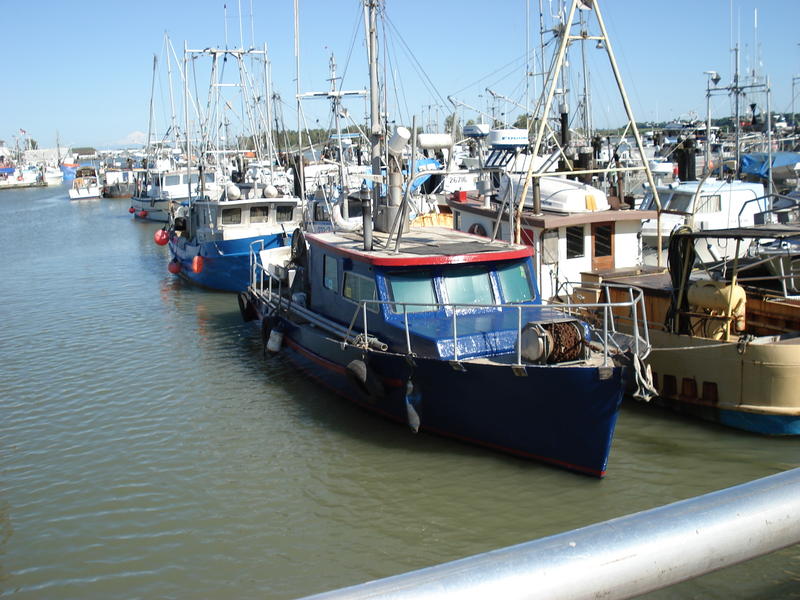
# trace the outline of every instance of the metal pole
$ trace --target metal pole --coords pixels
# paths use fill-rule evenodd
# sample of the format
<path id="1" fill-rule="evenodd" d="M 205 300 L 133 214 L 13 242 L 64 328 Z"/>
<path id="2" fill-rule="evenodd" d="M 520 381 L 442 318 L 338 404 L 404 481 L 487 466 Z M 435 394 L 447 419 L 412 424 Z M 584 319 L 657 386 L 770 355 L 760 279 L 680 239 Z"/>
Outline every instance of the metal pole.
<path id="1" fill-rule="evenodd" d="M 631 598 L 793 545 L 800 541 L 800 468 L 734 487 L 560 534 L 419 570 L 309 597 L 315 600 L 433 600 L 501 598 L 507 600 L 602 598 L 612 600 Z"/>
<path id="2" fill-rule="evenodd" d="M 710 159 L 710 144 L 711 124 L 710 101 L 711 94 L 710 81 L 710 72 L 706 72 L 707 76 L 707 111 L 706 126 L 705 155 L 705 159 L 704 172 L 706 173 L 710 171 L 709 165 Z"/>
<path id="3" fill-rule="evenodd" d="M 771 211 L 773 203 L 772 196 L 774 190 L 773 183 L 773 165 L 772 142 L 771 98 L 771 94 L 769 76 L 766 79 L 766 102 L 767 116 L 766 120 L 767 134 L 767 156 L 769 168 L 768 183 L 768 187 L 767 196 L 768 194 L 767 210 Z"/>
<path id="4" fill-rule="evenodd" d="M 372 231 L 373 227 L 372 218 L 372 209 L 378 205 L 381 186 L 380 182 L 381 168 L 381 142 L 382 126 L 380 118 L 377 55 L 377 24 L 378 0 L 367 0 L 369 10 L 369 37 L 368 41 L 369 55 L 370 101 L 370 124 L 371 158 L 372 174 L 376 176 L 373 180 L 371 199 L 362 199 L 364 250 L 372 250 Z"/>

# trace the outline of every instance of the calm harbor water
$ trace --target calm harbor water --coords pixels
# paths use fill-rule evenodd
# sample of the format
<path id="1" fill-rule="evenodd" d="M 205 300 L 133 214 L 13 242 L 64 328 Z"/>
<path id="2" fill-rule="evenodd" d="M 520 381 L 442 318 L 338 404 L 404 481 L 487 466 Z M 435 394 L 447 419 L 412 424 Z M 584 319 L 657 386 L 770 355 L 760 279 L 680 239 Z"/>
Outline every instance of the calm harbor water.
<path id="1" fill-rule="evenodd" d="M 623 406 L 606 479 L 600 481 L 407 430 L 362 412 L 314 385 L 278 356 L 264 359 L 257 328 L 240 320 L 235 296 L 198 290 L 178 282 L 166 271 L 167 251 L 151 241 L 157 225 L 132 222 L 127 200 L 69 201 L 64 187 L 0 192 L 1 287 L 0 408 L 0 595 L 18 598 L 293 598 L 411 570 L 568 530 L 767 476 L 800 465 L 800 440 L 764 438 L 684 419 L 649 406 Z M 800 598 L 800 548 L 795 547 L 652 594 L 648 598 Z"/>

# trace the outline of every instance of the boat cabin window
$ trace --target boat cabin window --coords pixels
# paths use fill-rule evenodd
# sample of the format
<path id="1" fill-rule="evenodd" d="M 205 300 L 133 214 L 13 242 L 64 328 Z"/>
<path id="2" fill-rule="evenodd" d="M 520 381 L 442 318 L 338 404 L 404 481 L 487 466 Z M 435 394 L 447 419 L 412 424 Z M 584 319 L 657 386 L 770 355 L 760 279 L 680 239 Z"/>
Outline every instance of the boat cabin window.
<path id="1" fill-rule="evenodd" d="M 505 266 L 496 270 L 505 302 L 510 303 L 521 302 L 525 302 L 533 300 L 533 293 L 528 271 L 523 263 Z"/>
<path id="2" fill-rule="evenodd" d="M 567 257 L 568 259 L 577 258 L 585 256 L 584 237 L 584 227 L 582 226 L 576 226 L 566 227 Z"/>
<path id="3" fill-rule="evenodd" d="M 290 221 L 292 220 L 294 211 L 294 206 L 276 206 L 276 222 L 280 223 Z"/>
<path id="4" fill-rule="evenodd" d="M 494 299 L 488 270 L 484 267 L 464 267 L 443 275 L 444 286 L 447 291 L 449 302 L 453 304 L 494 304 Z"/>
<path id="5" fill-rule="evenodd" d="M 368 300 L 377 300 L 376 288 L 374 280 L 351 272 L 345 272 L 343 284 L 343 296 L 355 301 Z M 367 309 L 373 312 L 377 312 L 378 308 L 377 304 L 367 304 Z"/>
<path id="6" fill-rule="evenodd" d="M 266 206 L 250 206 L 250 223 L 264 223 L 268 222 L 269 216 L 269 208 Z"/>
<path id="7" fill-rule="evenodd" d="M 223 225 L 241 224 L 241 208 L 231 208 L 223 209 L 222 212 L 221 221 Z"/>
<path id="8" fill-rule="evenodd" d="M 176 174 L 172 174 L 164 176 L 163 185 L 166 186 L 179 185 L 181 181 L 180 175 Z"/>
<path id="9" fill-rule="evenodd" d="M 324 204 L 320 203 L 316 203 L 314 206 L 314 221 L 327 221 L 329 217 L 328 216 L 326 208 Z"/>
<path id="10" fill-rule="evenodd" d="M 323 275 L 323 283 L 324 287 L 338 293 L 338 262 L 334 257 L 327 255 L 324 256 Z"/>
<path id="11" fill-rule="evenodd" d="M 692 205 L 693 194 L 680 192 L 675 192 L 664 205 L 665 209 L 682 212 L 690 212 L 691 203 Z"/>
<path id="12" fill-rule="evenodd" d="M 432 277 L 429 272 L 415 272 L 413 273 L 398 273 L 387 276 L 388 287 L 390 300 L 399 304 L 391 305 L 392 311 L 396 313 L 408 312 L 409 313 L 436 311 L 436 297 Z M 413 303 L 404 306 L 400 303 Z"/>
<path id="13" fill-rule="evenodd" d="M 208 172 L 203 175 L 204 182 L 209 183 L 213 183 L 215 179 L 215 176 L 213 172 Z"/>
<path id="14" fill-rule="evenodd" d="M 699 197 L 698 204 L 695 209 L 694 213 L 714 213 L 721 212 L 722 209 L 721 204 L 721 195 L 710 195 L 706 196 L 704 195 Z"/>
<path id="15" fill-rule="evenodd" d="M 613 225 L 608 224 L 593 226 L 594 244 L 594 256 L 597 257 L 612 256 L 612 245 Z"/>
<path id="16" fill-rule="evenodd" d="M 197 184 L 199 181 L 199 173 L 192 173 L 189 180 L 191 184 Z"/>
<path id="17" fill-rule="evenodd" d="M 558 230 L 548 230 L 543 233 L 542 240 L 542 262 L 545 264 L 554 264 L 558 262 L 558 243 L 559 239 Z"/>

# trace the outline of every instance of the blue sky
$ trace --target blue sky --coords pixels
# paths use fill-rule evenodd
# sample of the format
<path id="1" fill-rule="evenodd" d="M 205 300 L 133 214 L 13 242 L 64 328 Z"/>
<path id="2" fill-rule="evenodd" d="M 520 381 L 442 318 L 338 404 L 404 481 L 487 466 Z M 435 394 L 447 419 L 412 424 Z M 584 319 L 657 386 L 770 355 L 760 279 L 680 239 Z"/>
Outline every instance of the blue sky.
<path id="1" fill-rule="evenodd" d="M 157 115 L 167 114 L 163 37 L 166 31 L 179 55 L 186 40 L 191 48 L 225 45 L 226 21 L 229 47 L 240 45 L 240 7 L 245 45 L 269 46 L 273 85 L 286 102 L 283 112 L 288 127 L 295 128 L 295 72 L 292 0 L 139 0 L 131 2 L 86 0 L 79 3 L 33 0 L 7 7 L 3 31 L 3 91 L 0 95 L 0 138 L 12 145 L 22 128 L 43 147 L 54 146 L 58 131 L 61 144 L 106 146 L 119 144 L 134 132 L 147 132 L 153 55 L 158 53 L 161 63 L 155 103 Z M 732 82 L 732 39 L 739 42 L 742 74 L 755 67 L 771 79 L 773 111 L 790 111 L 793 76 L 796 88 L 796 109 L 800 112 L 800 0 L 603 0 L 601 8 L 637 120 L 666 120 L 692 114 L 705 118 L 707 69 L 721 73 L 720 87 Z M 446 99 L 449 95 L 491 113 L 487 89 L 524 103 L 524 57 L 526 46 L 526 5 L 530 6 L 530 46 L 539 46 L 539 0 L 387 0 L 386 11 L 393 34 L 386 42 L 392 58 L 390 76 L 403 86 L 393 99 L 398 121 L 408 124 L 415 113 L 419 123 L 452 110 Z M 346 68 L 345 89 L 363 88 L 368 84 L 358 0 L 300 0 L 301 91 L 326 90 L 330 53 L 335 55 L 340 75 Z M 602 54 L 590 47 L 592 102 L 595 127 L 618 126 L 624 118 Z M 323 100 L 304 103 L 309 121 L 327 127 L 329 110 Z M 712 112 L 716 117 L 731 114 L 731 101 L 723 95 L 712 98 Z M 517 109 L 498 100 L 494 110 L 512 115 Z M 363 102 L 351 101 L 351 113 L 363 114 Z M 542 0 L 546 10 L 556 0 Z M 764 107 L 763 97 L 753 99 Z M 468 110 L 462 117 L 475 118 Z"/>

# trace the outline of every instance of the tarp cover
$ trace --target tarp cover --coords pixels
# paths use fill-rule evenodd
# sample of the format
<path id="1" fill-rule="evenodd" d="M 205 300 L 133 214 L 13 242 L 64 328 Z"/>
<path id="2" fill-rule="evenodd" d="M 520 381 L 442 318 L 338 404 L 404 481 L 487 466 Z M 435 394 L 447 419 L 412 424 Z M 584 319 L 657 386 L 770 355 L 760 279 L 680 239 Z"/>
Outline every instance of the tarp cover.
<path id="1" fill-rule="evenodd" d="M 742 155 L 741 160 L 741 170 L 743 173 L 755 175 L 765 178 L 769 177 L 768 153 L 761 152 L 757 153 L 751 153 Z M 794 152 L 776 152 L 772 154 L 772 165 L 774 169 L 787 166 L 793 166 L 800 162 L 800 153 Z"/>

